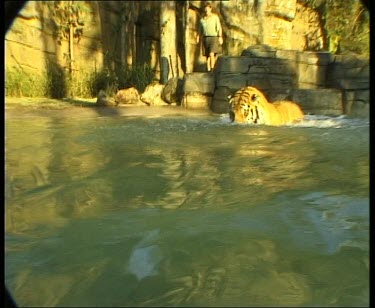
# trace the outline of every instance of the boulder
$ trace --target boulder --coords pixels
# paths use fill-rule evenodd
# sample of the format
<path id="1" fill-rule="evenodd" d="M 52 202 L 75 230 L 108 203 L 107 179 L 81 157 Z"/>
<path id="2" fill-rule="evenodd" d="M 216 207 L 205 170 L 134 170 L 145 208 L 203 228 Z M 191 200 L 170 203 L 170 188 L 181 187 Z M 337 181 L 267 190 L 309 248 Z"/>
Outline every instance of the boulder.
<path id="1" fill-rule="evenodd" d="M 117 105 L 128 104 L 142 104 L 142 101 L 140 100 L 140 96 L 137 89 L 134 87 L 129 87 L 131 88 L 122 89 L 117 92 L 115 96 L 115 100 L 117 104 Z"/>
<path id="2" fill-rule="evenodd" d="M 142 93 L 140 99 L 145 103 L 149 105 L 167 105 L 168 103 L 162 99 L 162 93 L 164 86 L 164 85 L 157 82 L 154 82 L 146 87 L 145 91 Z"/>
<path id="3" fill-rule="evenodd" d="M 115 100 L 109 96 L 102 90 L 100 90 L 97 99 L 96 104 L 99 106 L 115 106 L 117 105 Z"/>
<path id="4" fill-rule="evenodd" d="M 179 104 L 181 99 L 182 84 L 182 80 L 176 77 L 169 79 L 168 81 L 162 90 L 161 97 L 164 101 L 170 104 Z"/>

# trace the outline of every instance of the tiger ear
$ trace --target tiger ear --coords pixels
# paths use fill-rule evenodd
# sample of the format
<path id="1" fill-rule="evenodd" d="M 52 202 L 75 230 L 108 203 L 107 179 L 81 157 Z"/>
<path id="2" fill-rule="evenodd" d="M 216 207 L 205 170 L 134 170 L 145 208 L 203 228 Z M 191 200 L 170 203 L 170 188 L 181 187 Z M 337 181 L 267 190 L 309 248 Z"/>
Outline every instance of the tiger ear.
<path id="1" fill-rule="evenodd" d="M 234 96 L 230 94 L 230 95 L 227 96 L 228 101 L 229 100 Z"/>

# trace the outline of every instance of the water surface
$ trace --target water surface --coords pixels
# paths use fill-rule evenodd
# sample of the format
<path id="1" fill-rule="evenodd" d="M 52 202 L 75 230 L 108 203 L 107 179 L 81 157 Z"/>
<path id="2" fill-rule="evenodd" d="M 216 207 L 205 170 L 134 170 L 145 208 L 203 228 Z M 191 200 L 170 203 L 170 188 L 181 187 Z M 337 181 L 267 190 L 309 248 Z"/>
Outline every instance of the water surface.
<path id="1" fill-rule="evenodd" d="M 231 124 L 227 116 L 190 115 L 169 115 L 160 117 L 144 116 L 51 117 L 41 116 L 14 116 L 6 119 L 5 248 L 5 282 L 19 306 L 318 306 L 369 306 L 369 123 L 365 120 L 308 116 L 299 125 L 279 127 Z"/>

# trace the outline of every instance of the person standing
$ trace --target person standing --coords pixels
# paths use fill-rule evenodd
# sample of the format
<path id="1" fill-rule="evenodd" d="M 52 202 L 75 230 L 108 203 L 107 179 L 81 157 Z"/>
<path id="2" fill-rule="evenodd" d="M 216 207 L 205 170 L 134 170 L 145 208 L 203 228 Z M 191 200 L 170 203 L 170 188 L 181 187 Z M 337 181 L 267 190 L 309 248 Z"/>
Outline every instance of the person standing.
<path id="1" fill-rule="evenodd" d="M 205 14 L 200 20 L 197 38 L 197 43 L 199 43 L 202 37 L 203 49 L 203 53 L 206 58 L 207 70 L 209 72 L 213 70 L 215 66 L 217 54 L 221 53 L 221 45 L 223 44 L 222 29 L 219 17 L 218 15 L 212 12 L 212 8 L 211 3 L 207 2 L 204 7 Z"/>

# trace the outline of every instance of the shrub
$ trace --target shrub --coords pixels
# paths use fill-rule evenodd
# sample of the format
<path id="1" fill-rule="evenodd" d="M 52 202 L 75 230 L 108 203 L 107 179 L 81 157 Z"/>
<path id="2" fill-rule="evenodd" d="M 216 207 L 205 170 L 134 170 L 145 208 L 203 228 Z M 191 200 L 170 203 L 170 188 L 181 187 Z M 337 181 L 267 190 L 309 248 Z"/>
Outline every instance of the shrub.
<path id="1" fill-rule="evenodd" d="M 6 69 L 5 76 L 5 93 L 7 96 L 22 97 L 42 97 L 47 95 L 46 88 L 47 81 L 45 77 L 41 75 L 30 74 L 18 68 L 12 69 Z"/>
<path id="2" fill-rule="evenodd" d="M 47 97 L 52 98 L 79 97 L 83 98 L 96 97 L 100 90 L 104 90 L 111 97 L 120 89 L 131 87 L 135 87 L 139 92 L 143 92 L 147 85 L 151 83 L 155 77 L 155 72 L 147 65 L 138 65 L 129 69 L 119 70 L 115 72 L 105 69 L 99 72 L 84 70 L 78 70 L 69 76 L 63 67 L 53 62 L 48 62 L 45 73 L 40 75 L 27 73 L 21 69 L 7 69 L 5 79 L 6 96 L 22 97 Z"/>
<path id="3" fill-rule="evenodd" d="M 127 69 L 119 69 L 115 72 L 105 69 L 98 73 L 93 75 L 92 82 L 92 92 L 95 97 L 98 94 L 100 90 L 104 90 L 107 94 L 111 96 L 115 94 L 118 90 L 131 87 L 135 87 L 139 92 L 143 92 L 148 84 L 155 80 L 155 71 L 151 69 L 148 65 L 137 65 Z"/>

